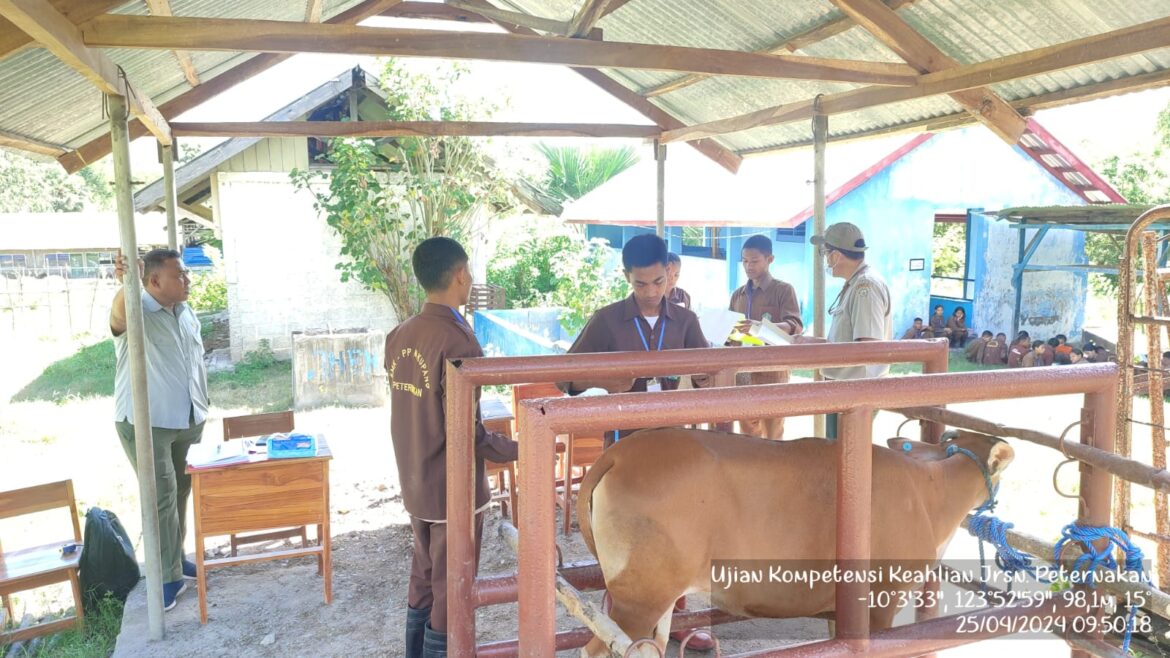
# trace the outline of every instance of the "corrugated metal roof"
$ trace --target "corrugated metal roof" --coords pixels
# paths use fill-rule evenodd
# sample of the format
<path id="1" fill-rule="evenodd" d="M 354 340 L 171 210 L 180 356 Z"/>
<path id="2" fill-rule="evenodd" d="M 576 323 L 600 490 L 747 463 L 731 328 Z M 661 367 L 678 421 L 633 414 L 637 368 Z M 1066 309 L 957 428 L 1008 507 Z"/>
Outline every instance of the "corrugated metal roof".
<path id="1" fill-rule="evenodd" d="M 1170 16 L 1170 0 L 922 0 L 912 0 L 897 13 L 956 62 L 970 64 L 1065 42 Z M 624 4 L 599 22 L 607 41 L 667 44 L 745 51 L 767 49 L 843 15 L 829 0 L 638 0 Z M 104 131 L 100 95 L 90 83 L 42 50 L 27 50 L 0 61 L 0 129 L 52 143 L 78 147 Z M 650 99 L 688 125 L 857 88 L 851 84 L 727 77 L 713 77 Z M 992 86 L 1006 101 L 1024 101 L 1035 96 L 1170 69 L 1169 48 Z M 933 96 L 831 117 L 830 138 L 877 132 L 932 119 L 963 117 L 960 106 L 946 96 Z M 104 51 L 125 70 L 135 86 L 159 104 L 190 89 L 172 53 L 159 51 Z M 174 15 L 303 21 L 304 3 L 270 0 L 171 0 Z M 900 58 L 865 30 L 856 26 L 802 48 L 797 54 L 827 58 L 896 62 Z M 803 144 L 809 140 L 809 127 L 802 122 L 754 129 L 717 138 L 726 148 L 743 153 Z M 560 20 L 570 20 L 583 0 L 492 0 L 497 6 Z M 681 77 L 678 73 L 625 70 L 604 72 L 634 91 L 644 91 Z M 206 80 L 252 55 L 237 53 L 191 53 L 200 78 Z M 323 16 L 327 18 L 357 4 L 360 0 L 325 0 Z M 145 3 L 135 0 L 116 10 L 121 13 L 146 14 Z"/>

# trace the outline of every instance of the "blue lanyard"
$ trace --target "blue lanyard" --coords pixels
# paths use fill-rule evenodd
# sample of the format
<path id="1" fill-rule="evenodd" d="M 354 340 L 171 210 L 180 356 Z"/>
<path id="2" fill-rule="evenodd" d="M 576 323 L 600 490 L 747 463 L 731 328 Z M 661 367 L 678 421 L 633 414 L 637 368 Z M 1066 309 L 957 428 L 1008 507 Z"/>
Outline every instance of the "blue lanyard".
<path id="1" fill-rule="evenodd" d="M 752 312 L 753 288 L 751 280 L 749 280 L 746 287 L 747 305 L 747 319 L 752 320 Z"/>
<path id="2" fill-rule="evenodd" d="M 642 329 L 641 324 L 636 316 L 633 320 L 639 334 L 641 341 L 644 346 L 645 351 L 649 352 L 650 350 L 649 345 Z M 661 318 L 662 327 L 660 333 L 656 351 L 661 351 L 662 349 L 664 335 L 667 319 L 664 314 Z"/>
<path id="3" fill-rule="evenodd" d="M 466 320 L 460 315 L 456 309 L 452 307 L 448 307 L 452 312 L 458 322 L 464 325 L 468 325 L 467 324 Z"/>

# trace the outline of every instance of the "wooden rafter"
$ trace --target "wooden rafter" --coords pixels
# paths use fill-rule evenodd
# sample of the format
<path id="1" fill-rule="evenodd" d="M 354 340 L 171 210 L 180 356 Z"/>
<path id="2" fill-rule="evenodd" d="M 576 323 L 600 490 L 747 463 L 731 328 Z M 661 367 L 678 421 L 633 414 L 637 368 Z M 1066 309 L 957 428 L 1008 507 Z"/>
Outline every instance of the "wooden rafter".
<path id="1" fill-rule="evenodd" d="M 825 20 L 797 34 L 755 51 L 762 54 L 779 54 L 785 52 L 796 52 L 800 49 L 814 44 L 841 33 L 855 26 L 855 22 L 848 15 Z M 644 89 L 640 93 L 647 97 L 654 97 L 682 89 L 713 76 L 702 74 L 689 74 L 651 88 Z M 915 0 L 883 0 L 892 11 L 911 3 Z"/>
<path id="2" fill-rule="evenodd" d="M 266 53 L 255 56 L 204 82 L 200 86 L 183 93 L 159 106 L 165 117 L 176 117 L 246 80 L 288 59 L 291 55 Z M 59 157 L 58 162 L 67 172 L 73 173 L 110 153 L 110 138 L 108 132 Z M 367 0 L 325 21 L 325 23 L 342 24 L 356 23 L 383 13 L 401 0 Z M 132 121 L 129 126 L 131 139 L 143 136 L 148 132 L 140 122 Z"/>
<path id="3" fill-rule="evenodd" d="M 459 10 L 478 14 L 494 22 L 524 27 L 543 32 L 561 35 L 567 34 L 570 23 L 527 14 L 500 9 L 490 6 L 480 6 L 458 0 L 447 0 L 446 4 Z M 594 37 L 599 37 L 601 31 L 597 31 Z"/>
<path id="4" fill-rule="evenodd" d="M 917 77 L 913 69 L 902 64 L 775 55 L 648 44 L 599 42 L 587 40 L 505 34 L 462 33 L 457 40 L 442 32 L 338 25 L 312 25 L 282 21 L 193 18 L 162 18 L 106 14 L 81 26 L 86 45 L 98 47 L 294 53 L 309 52 L 527 62 L 565 65 L 592 68 L 625 68 L 713 73 L 723 75 L 852 82 L 885 85 L 913 85 Z"/>
<path id="5" fill-rule="evenodd" d="M 612 96 L 649 119 L 664 130 L 676 129 L 685 125 L 682 121 L 600 71 L 592 69 L 570 67 L 570 69 Z M 742 162 L 741 157 L 713 140 L 707 138 L 689 142 L 690 146 L 734 174 Z M 518 34 L 532 34 L 529 29 L 516 26 L 502 25 L 505 30 Z M 624 0 L 616 0 L 608 6 L 611 12 L 624 3 Z M 469 0 L 477 4 L 486 4 L 488 0 Z"/>
<path id="6" fill-rule="evenodd" d="M 907 88 L 869 86 L 841 93 L 822 97 L 822 111 L 828 115 L 844 113 L 882 105 L 953 92 L 1039 75 L 1170 46 L 1170 18 L 1163 18 L 1126 28 L 966 66 L 957 67 L 921 76 L 918 85 Z M 717 136 L 768 125 L 774 125 L 811 118 L 813 114 L 813 99 L 809 99 L 665 132 L 662 142 L 680 141 Z"/>
<path id="7" fill-rule="evenodd" d="M 86 21 L 111 10 L 120 5 L 125 4 L 126 0 L 50 0 L 50 4 L 74 24 Z M 0 15 L 0 60 L 35 44 L 32 37 Z"/>
<path id="8" fill-rule="evenodd" d="M 486 18 L 478 11 L 460 9 L 451 4 L 435 2 L 424 2 L 409 0 L 404 2 L 400 2 L 380 13 L 383 17 L 461 22 L 468 23 L 492 23 L 492 21 Z M 471 3 L 461 3 L 467 5 L 471 6 Z M 486 8 L 495 8 L 490 5 Z"/>
<path id="9" fill-rule="evenodd" d="M 959 64 L 919 33 L 879 0 L 832 0 L 843 12 L 910 64 L 924 73 L 957 68 Z M 949 96 L 1009 144 L 1016 144 L 1026 129 L 1026 120 L 1000 97 L 988 88 L 982 87 L 950 93 Z"/>
<path id="10" fill-rule="evenodd" d="M 188 83 L 193 87 L 197 86 L 201 83 L 189 53 L 182 51 L 172 51 Z M 152 16 L 173 16 L 168 0 L 145 0 L 147 6 Z"/>
<path id="11" fill-rule="evenodd" d="M 81 39 L 77 26 L 46 2 L 31 0 L 0 0 L 0 13 L 67 65 L 80 73 L 106 94 L 126 96 L 130 110 L 156 136 L 160 143 L 167 145 L 172 143 L 169 127 L 166 121 L 148 97 L 136 91 L 121 73 L 119 68 L 102 53 L 85 46 Z"/>
<path id="12" fill-rule="evenodd" d="M 322 18 L 322 10 L 323 0 L 307 0 L 306 4 L 305 19 L 304 19 L 306 23 L 320 23 Z"/>
<path id="13" fill-rule="evenodd" d="M 478 137 L 501 136 L 622 138 L 655 138 L 662 130 L 656 126 L 628 124 L 542 123 L 440 121 L 397 122 L 393 121 L 262 121 L 255 122 L 171 123 L 175 136 L 201 137 L 348 137 L 459 136 Z"/>
<path id="14" fill-rule="evenodd" d="M 587 34 L 604 15 L 611 0 L 581 0 L 582 4 L 569 23 L 567 34 L 573 37 L 581 37 Z"/>
<path id="15" fill-rule="evenodd" d="M 68 149 L 61 145 L 54 144 L 15 133 L 0 130 L 0 146 L 11 148 L 33 153 L 55 157 L 65 153 Z"/>

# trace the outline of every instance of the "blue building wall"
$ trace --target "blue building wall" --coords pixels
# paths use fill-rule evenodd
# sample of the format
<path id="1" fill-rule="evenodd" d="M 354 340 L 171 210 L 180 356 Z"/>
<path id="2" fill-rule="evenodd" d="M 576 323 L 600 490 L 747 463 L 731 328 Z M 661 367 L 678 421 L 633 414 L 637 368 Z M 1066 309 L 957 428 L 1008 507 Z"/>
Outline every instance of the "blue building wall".
<path id="1" fill-rule="evenodd" d="M 475 311 L 473 319 L 476 337 L 486 356 L 532 356 L 564 353 L 575 337 L 566 334 L 559 323 L 560 308 L 538 308 L 529 309 Z"/>
<path id="2" fill-rule="evenodd" d="M 1008 146 L 983 127 L 939 133 L 826 208 L 826 224 L 847 221 L 860 226 L 869 244 L 866 261 L 886 279 L 892 294 L 895 339 L 911 324 L 914 317 L 927 318 L 931 310 L 932 239 L 935 214 L 981 209 L 999 209 L 1019 206 L 1082 205 L 1083 201 L 1018 148 Z M 975 280 L 973 300 L 965 303 L 971 327 L 1010 333 L 1015 294 L 1011 273 L 1018 257 L 1018 231 L 1008 223 L 972 213 L 968 233 L 968 277 Z M 745 238 L 758 233 L 773 238 L 775 258 L 771 274 L 794 285 L 800 298 L 806 326 L 812 326 L 812 268 L 822 266 L 804 234 L 793 235 L 767 227 L 720 229 L 721 236 L 728 235 L 725 281 L 691 280 L 685 268 L 679 284 L 693 293 L 699 285 L 725 287 L 727 296 L 746 281 L 738 257 Z M 1045 337 L 1065 332 L 1073 340 L 1083 323 L 1088 276 L 1082 273 L 1046 272 L 1025 274 L 1021 327 Z M 1048 233 L 1032 262 L 1036 264 L 1086 263 L 1082 232 L 1054 229 Z M 832 304 L 844 281 L 830 277 L 826 284 L 826 307 Z M 923 269 L 911 271 L 910 260 L 922 259 Z M 651 229 L 623 229 L 630 235 Z M 947 310 L 948 316 L 955 302 L 950 301 Z"/>

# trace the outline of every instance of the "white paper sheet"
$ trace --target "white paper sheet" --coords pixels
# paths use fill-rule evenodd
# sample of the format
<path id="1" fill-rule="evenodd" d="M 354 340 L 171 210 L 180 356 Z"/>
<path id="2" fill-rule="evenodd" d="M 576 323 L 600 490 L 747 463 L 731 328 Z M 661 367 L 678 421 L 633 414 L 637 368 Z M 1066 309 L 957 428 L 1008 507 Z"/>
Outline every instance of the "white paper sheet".
<path id="1" fill-rule="evenodd" d="M 711 309 L 701 311 L 698 315 L 702 332 L 712 346 L 722 346 L 734 329 L 736 325 L 745 319 L 744 314 L 731 311 L 727 309 Z"/>

